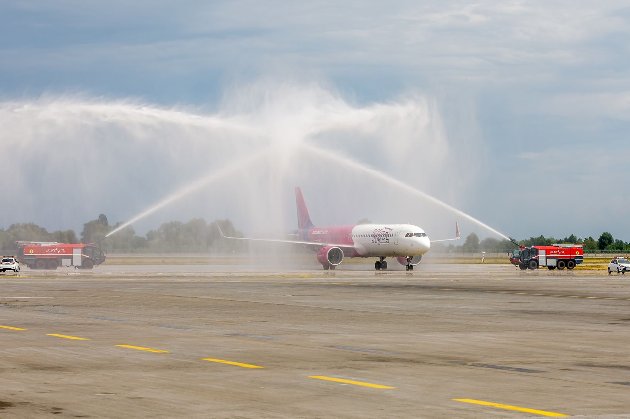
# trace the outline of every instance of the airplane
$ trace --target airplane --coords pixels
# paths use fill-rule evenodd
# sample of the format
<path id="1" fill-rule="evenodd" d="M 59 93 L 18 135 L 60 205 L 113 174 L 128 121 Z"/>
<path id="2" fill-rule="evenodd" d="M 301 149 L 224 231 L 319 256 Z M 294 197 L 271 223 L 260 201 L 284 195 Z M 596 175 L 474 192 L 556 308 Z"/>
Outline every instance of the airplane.
<path id="1" fill-rule="evenodd" d="M 232 237 L 225 235 L 218 225 L 219 233 L 227 239 L 297 244 L 307 246 L 317 252 L 317 260 L 322 266 L 324 270 L 333 270 L 342 263 L 344 257 L 352 258 L 357 257 L 378 257 L 374 265 L 376 270 L 386 270 L 388 266 L 386 258 L 393 257 L 409 271 L 419 264 L 424 254 L 428 252 L 432 242 L 443 242 L 461 239 L 458 223 L 456 223 L 456 238 L 431 240 L 422 228 L 409 224 L 365 224 L 322 227 L 316 227 L 312 222 L 301 189 L 296 186 L 295 191 L 298 223 L 297 240 Z"/>

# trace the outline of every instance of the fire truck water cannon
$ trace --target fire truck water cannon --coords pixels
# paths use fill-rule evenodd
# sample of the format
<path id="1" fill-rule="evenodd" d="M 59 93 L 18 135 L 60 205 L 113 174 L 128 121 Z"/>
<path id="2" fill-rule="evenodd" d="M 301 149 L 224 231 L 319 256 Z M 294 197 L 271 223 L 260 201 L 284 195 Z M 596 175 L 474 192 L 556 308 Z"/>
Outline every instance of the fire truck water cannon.
<path id="1" fill-rule="evenodd" d="M 92 269 L 95 265 L 99 265 L 105 261 L 105 253 L 95 244 L 45 242 L 20 241 L 16 242 L 17 250 L 17 256 L 19 261 L 32 269 L 56 269 L 61 266 L 73 266 L 80 269 Z"/>
<path id="2" fill-rule="evenodd" d="M 510 262 L 522 270 L 530 269 L 534 270 L 540 267 L 546 267 L 550 270 L 558 269 L 559 270 L 567 269 L 571 270 L 583 262 L 583 246 L 575 244 L 555 244 L 548 246 L 544 246 L 540 245 L 528 247 L 521 246 L 510 254 Z"/>

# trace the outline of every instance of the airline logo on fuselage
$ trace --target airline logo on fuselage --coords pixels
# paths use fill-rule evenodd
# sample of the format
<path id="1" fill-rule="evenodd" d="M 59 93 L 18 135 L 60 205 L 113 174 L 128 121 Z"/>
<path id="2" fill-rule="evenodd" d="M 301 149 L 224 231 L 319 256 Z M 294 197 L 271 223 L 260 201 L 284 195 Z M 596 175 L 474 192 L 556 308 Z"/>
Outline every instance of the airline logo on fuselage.
<path id="1" fill-rule="evenodd" d="M 374 229 L 371 235 L 373 245 L 374 244 L 390 244 L 390 239 L 393 235 L 392 233 L 393 229 L 388 227 Z"/>

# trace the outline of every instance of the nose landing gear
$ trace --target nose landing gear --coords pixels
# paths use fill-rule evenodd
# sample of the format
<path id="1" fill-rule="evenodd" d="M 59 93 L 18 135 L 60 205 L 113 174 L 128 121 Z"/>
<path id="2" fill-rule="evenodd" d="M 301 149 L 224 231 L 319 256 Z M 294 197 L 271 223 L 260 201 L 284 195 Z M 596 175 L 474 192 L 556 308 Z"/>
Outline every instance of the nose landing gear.
<path id="1" fill-rule="evenodd" d="M 407 257 L 406 260 L 407 260 L 407 264 L 405 265 L 406 271 L 412 271 L 414 269 L 414 265 L 412 263 L 412 257 Z"/>

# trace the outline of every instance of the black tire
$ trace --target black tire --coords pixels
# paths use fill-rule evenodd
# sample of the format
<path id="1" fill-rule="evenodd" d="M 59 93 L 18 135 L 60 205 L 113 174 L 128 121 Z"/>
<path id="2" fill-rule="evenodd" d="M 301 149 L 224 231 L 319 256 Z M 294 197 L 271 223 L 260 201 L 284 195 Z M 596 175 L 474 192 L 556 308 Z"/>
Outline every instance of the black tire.
<path id="1" fill-rule="evenodd" d="M 35 269 L 45 269 L 46 265 L 46 261 L 42 259 L 37 259 L 35 262 Z"/>
<path id="2" fill-rule="evenodd" d="M 557 268 L 554 266 L 548 266 L 548 268 L 547 266 L 548 270 L 554 270 Z"/>
<path id="3" fill-rule="evenodd" d="M 566 262 L 563 260 L 558 260 L 557 263 L 557 269 L 561 270 L 565 269 L 566 265 Z"/>
<path id="4" fill-rule="evenodd" d="M 374 265 L 375 266 L 375 270 L 381 270 L 381 263 L 380 261 L 376 261 Z"/>
<path id="5" fill-rule="evenodd" d="M 57 269 L 59 265 L 59 261 L 56 259 L 51 259 L 46 262 L 46 269 L 55 270 Z"/>
<path id="6" fill-rule="evenodd" d="M 611 275 L 611 271 L 609 267 L 608 270 L 608 274 Z"/>
<path id="7" fill-rule="evenodd" d="M 535 270 L 538 269 L 538 262 L 535 260 L 530 260 L 527 267 L 531 270 Z"/>
<path id="8" fill-rule="evenodd" d="M 387 270 L 388 265 L 387 262 L 388 261 L 382 261 L 381 264 L 381 270 Z"/>
<path id="9" fill-rule="evenodd" d="M 324 270 L 328 270 L 330 269 L 330 265 L 328 264 L 324 264 L 326 265 L 322 265 L 322 266 Z"/>
<path id="10" fill-rule="evenodd" d="M 82 266 L 78 267 L 81 269 L 92 269 L 94 265 L 92 261 L 88 259 L 82 261 Z"/>
<path id="11" fill-rule="evenodd" d="M 520 264 L 519 265 L 520 270 L 525 270 L 527 269 L 527 265 L 526 265 L 522 263 Z"/>
<path id="12" fill-rule="evenodd" d="M 576 262 L 574 260 L 571 260 L 567 261 L 567 269 L 571 270 L 575 268 L 576 266 Z"/>

